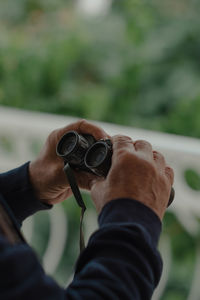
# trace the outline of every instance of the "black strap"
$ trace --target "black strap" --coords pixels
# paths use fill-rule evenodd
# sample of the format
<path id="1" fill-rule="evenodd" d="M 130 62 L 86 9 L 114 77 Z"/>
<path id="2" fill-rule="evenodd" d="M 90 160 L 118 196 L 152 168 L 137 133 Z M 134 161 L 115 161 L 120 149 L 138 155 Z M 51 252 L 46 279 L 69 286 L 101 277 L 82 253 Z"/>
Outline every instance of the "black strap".
<path id="1" fill-rule="evenodd" d="M 80 239 L 79 243 L 80 245 L 80 252 L 85 249 L 84 235 L 83 232 L 83 221 L 84 213 L 86 209 L 86 207 L 83 200 L 79 189 L 72 169 L 70 165 L 67 163 L 64 167 L 64 169 L 63 169 L 67 177 L 71 188 L 78 205 L 81 207 L 80 225 Z"/>
<path id="2" fill-rule="evenodd" d="M 172 186 L 169 199 L 168 204 L 168 208 L 170 206 L 174 199 L 175 195 L 175 191 L 173 187 Z"/>

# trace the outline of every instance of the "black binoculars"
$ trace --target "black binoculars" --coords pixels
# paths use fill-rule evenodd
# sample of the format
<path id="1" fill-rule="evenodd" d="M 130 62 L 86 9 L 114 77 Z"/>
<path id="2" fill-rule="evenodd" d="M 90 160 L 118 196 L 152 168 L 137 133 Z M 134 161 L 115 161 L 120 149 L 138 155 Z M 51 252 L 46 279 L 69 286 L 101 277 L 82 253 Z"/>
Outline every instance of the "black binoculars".
<path id="1" fill-rule="evenodd" d="M 58 143 L 56 151 L 58 156 L 62 157 L 65 164 L 68 163 L 75 169 L 90 172 L 100 176 L 106 177 L 107 174 L 111 166 L 112 150 L 112 144 L 110 140 L 100 140 L 96 141 L 92 135 L 81 135 L 74 131 L 70 131 L 62 136 L 62 137 Z"/>

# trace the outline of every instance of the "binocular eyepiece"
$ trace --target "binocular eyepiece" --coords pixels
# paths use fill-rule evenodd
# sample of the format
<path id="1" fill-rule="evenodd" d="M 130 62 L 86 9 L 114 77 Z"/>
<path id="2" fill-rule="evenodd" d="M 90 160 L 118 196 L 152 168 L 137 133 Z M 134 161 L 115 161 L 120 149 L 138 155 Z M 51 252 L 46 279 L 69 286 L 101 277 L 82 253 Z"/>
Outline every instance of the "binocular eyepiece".
<path id="1" fill-rule="evenodd" d="M 62 157 L 65 163 L 69 163 L 74 169 L 81 170 L 93 173 L 99 176 L 107 177 L 106 176 L 111 166 L 112 150 L 112 144 L 110 140 L 102 140 L 96 141 L 93 136 L 89 135 L 80 135 L 75 131 L 71 131 L 63 135 L 63 136 L 58 143 L 56 151 L 58 156 Z"/>

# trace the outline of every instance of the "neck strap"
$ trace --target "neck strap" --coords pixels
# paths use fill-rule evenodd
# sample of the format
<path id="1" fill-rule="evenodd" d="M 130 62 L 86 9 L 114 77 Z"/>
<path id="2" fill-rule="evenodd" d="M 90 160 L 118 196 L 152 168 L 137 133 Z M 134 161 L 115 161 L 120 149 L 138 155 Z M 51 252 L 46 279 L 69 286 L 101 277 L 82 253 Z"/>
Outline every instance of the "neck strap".
<path id="1" fill-rule="evenodd" d="M 79 242 L 80 248 L 80 252 L 82 252 L 85 248 L 84 236 L 83 231 L 83 219 L 86 208 L 78 186 L 72 169 L 70 165 L 67 163 L 64 167 L 64 169 L 63 169 L 66 175 L 73 193 L 78 205 L 81 207 L 80 226 L 80 238 Z"/>

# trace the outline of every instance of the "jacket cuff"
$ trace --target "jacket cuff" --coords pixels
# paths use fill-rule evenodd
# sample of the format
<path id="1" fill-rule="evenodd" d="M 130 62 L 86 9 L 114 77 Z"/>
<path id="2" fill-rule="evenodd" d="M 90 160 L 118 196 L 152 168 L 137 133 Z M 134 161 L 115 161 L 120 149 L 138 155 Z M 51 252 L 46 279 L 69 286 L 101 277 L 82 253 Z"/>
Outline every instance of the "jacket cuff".
<path id="1" fill-rule="evenodd" d="M 157 246 L 158 242 L 162 228 L 162 224 L 158 216 L 148 207 L 140 202 L 133 199 L 123 198 L 119 198 L 121 199 L 116 199 L 111 201 L 104 206 L 99 216 L 98 220 L 100 228 L 110 225 L 117 225 L 122 226 L 131 224 L 132 225 L 142 226 L 148 232 L 151 237 L 153 243 Z"/>
<path id="2" fill-rule="evenodd" d="M 53 206 L 40 202 L 36 196 L 33 188 L 30 182 L 29 175 L 29 161 L 23 165 L 19 167 L 7 172 L 0 175 L 0 190 L 5 199 L 7 203 L 11 209 L 15 217 L 21 226 L 22 221 L 26 219 L 29 216 L 40 210 L 50 209 Z"/>

